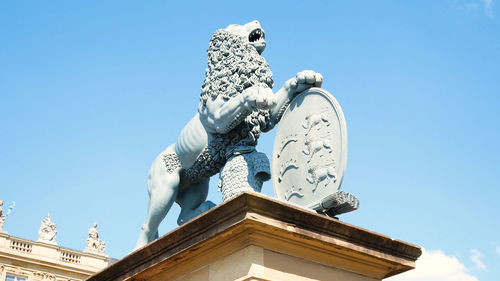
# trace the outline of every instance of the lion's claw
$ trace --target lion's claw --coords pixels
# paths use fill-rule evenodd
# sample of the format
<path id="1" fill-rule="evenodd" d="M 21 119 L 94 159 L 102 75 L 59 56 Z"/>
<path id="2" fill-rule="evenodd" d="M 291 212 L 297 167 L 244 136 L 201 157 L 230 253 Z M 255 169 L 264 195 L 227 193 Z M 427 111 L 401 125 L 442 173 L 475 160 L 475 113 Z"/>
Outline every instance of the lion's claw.
<path id="1" fill-rule="evenodd" d="M 293 94 L 295 95 L 304 91 L 312 87 L 321 87 L 323 80 L 322 74 L 309 70 L 305 70 L 298 73 L 295 77 L 288 80 L 285 84 L 285 88 Z"/>
<path id="2" fill-rule="evenodd" d="M 249 108 L 265 109 L 269 109 L 274 107 L 277 103 L 276 97 L 274 95 L 271 89 L 259 86 L 253 86 L 243 91 L 243 95 L 245 102 Z"/>

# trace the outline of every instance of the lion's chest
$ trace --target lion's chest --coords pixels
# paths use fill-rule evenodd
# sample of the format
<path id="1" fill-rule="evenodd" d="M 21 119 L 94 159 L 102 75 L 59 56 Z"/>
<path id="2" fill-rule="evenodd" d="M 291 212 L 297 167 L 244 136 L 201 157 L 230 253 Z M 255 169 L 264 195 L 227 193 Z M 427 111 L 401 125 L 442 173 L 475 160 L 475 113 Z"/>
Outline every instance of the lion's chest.
<path id="1" fill-rule="evenodd" d="M 208 178 L 218 173 L 222 167 L 226 162 L 227 158 L 232 156 L 228 154 L 237 147 L 247 146 L 255 146 L 260 133 L 260 128 L 258 120 L 258 116 L 265 112 L 254 112 L 250 117 L 235 128 L 230 132 L 226 134 L 210 134 L 207 139 L 208 141 L 206 147 L 204 147 L 190 168 L 183 170 L 182 175 L 183 180 L 187 182 L 198 182 L 199 180 Z"/>

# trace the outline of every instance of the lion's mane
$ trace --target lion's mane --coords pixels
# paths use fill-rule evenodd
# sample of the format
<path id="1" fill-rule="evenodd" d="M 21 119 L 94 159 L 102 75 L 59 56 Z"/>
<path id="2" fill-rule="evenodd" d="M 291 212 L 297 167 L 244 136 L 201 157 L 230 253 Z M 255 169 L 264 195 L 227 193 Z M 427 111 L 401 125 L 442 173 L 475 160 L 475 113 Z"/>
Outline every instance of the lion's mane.
<path id="1" fill-rule="evenodd" d="M 254 47 L 240 37 L 222 29 L 215 32 L 210 41 L 207 52 L 208 56 L 208 67 L 206 70 L 206 77 L 202 86 L 202 90 L 200 98 L 204 105 L 209 98 L 215 98 L 222 94 L 225 98 L 230 98 L 240 94 L 246 89 L 255 85 L 272 88 L 274 84 L 271 71 L 266 61 L 257 51 Z M 260 132 L 266 128 L 269 121 L 269 111 L 265 110 L 255 110 L 245 118 L 245 120 L 229 133 L 230 143 L 234 146 L 248 146 L 255 145 L 260 134 Z"/>
<path id="2" fill-rule="evenodd" d="M 238 36 L 223 30 L 218 30 L 212 37 L 207 51 L 208 57 L 208 66 L 200 97 L 201 102 L 205 105 L 208 99 L 214 99 L 220 95 L 231 98 L 242 93 L 245 89 L 255 85 L 272 88 L 273 84 L 272 74 L 268 64 L 255 48 Z M 219 172 L 221 168 L 226 162 L 227 158 L 231 156 L 233 150 L 239 147 L 251 147 L 255 146 L 262 130 L 265 130 L 269 122 L 269 110 L 254 110 L 229 132 L 225 134 L 215 134 L 205 149 L 198 157 L 193 166 L 184 171 L 182 175 L 186 181 L 193 182 L 197 179 L 209 177 Z"/>
<path id="3" fill-rule="evenodd" d="M 214 98 L 220 95 L 229 98 L 241 93 L 246 88 L 256 85 L 272 88 L 273 84 L 272 74 L 267 63 L 263 57 L 259 55 L 255 48 L 238 36 L 230 33 L 224 30 L 218 30 L 212 37 L 207 51 L 208 57 L 208 67 L 206 71 L 206 77 L 202 86 L 201 100 L 205 106 L 208 97 Z"/>

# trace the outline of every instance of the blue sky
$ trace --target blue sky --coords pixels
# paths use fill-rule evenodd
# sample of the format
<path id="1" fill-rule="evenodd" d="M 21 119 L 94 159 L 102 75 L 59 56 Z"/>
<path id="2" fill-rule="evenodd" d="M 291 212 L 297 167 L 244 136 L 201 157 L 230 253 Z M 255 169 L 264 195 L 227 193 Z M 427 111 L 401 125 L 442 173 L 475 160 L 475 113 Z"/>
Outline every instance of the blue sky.
<path id="1" fill-rule="evenodd" d="M 16 205 L 3 227 L 12 235 L 35 240 L 41 220 L 50 212 L 59 232 L 56 239 L 61 246 L 83 250 L 88 230 L 95 220 L 110 257 L 121 258 L 132 250 L 146 213 L 147 198 L 146 181 L 149 168 L 156 155 L 173 142 L 184 125 L 196 111 L 205 70 L 208 41 L 214 31 L 233 23 L 242 24 L 255 19 L 260 21 L 266 33 L 267 48 L 263 54 L 273 71 L 276 91 L 289 78 L 305 68 L 324 74 L 323 88 L 333 93 L 342 106 L 347 122 L 349 145 L 347 167 L 342 189 L 357 196 L 361 203 L 360 210 L 340 216 L 343 221 L 422 246 L 426 250 L 416 276 L 402 275 L 400 280 L 447 280 L 455 276 L 461 280 L 498 280 L 500 274 L 499 133 L 500 113 L 498 109 L 500 89 L 500 4 L 493 0 L 437 1 L 280 1 L 225 2 L 217 1 L 0 1 L 0 198 L 5 201 L 4 210 L 15 200 Z M 175 228 L 179 208 L 175 205 L 160 228 L 161 235 Z M 258 149 L 271 156 L 275 130 L 260 138 Z M 216 190 L 213 180 L 209 200 L 220 203 L 222 197 Z M 269 181 L 263 188 L 264 194 L 273 195 L 272 186 Z M 450 268 L 448 275 L 438 275 L 437 269 Z"/>

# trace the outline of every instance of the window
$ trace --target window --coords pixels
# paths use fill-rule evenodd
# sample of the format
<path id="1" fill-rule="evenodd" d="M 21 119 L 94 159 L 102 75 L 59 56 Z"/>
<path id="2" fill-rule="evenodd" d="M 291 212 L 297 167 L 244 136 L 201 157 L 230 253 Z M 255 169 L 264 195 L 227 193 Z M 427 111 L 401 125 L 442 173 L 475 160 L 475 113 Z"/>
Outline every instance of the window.
<path id="1" fill-rule="evenodd" d="M 27 278 L 16 276 L 8 274 L 7 275 L 5 281 L 26 281 L 27 279 Z"/>

